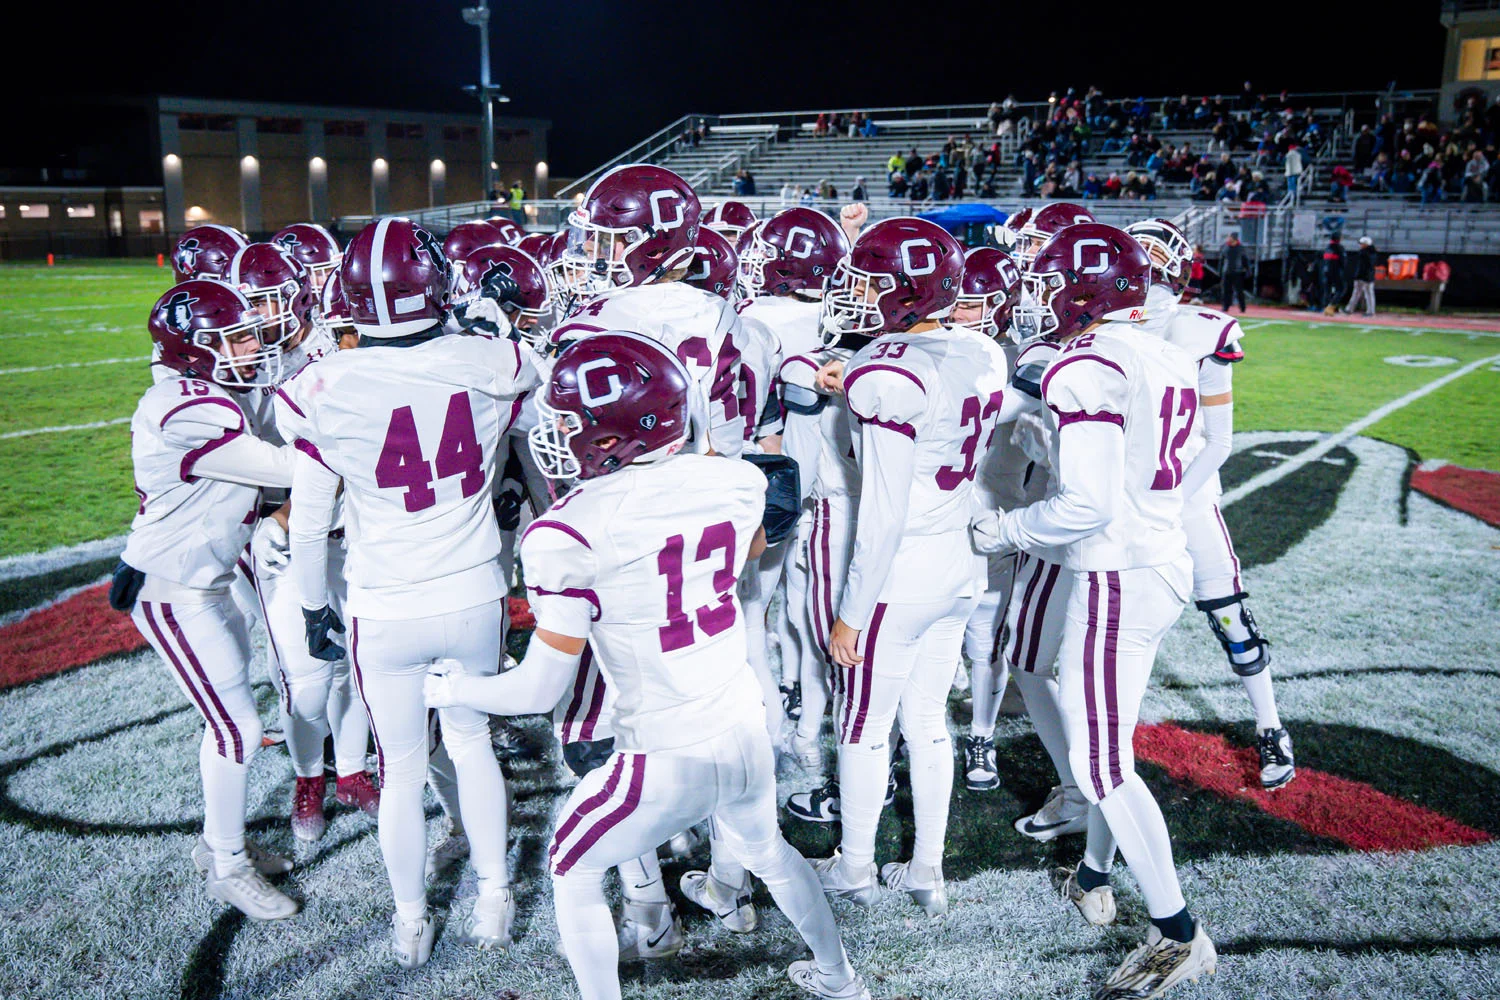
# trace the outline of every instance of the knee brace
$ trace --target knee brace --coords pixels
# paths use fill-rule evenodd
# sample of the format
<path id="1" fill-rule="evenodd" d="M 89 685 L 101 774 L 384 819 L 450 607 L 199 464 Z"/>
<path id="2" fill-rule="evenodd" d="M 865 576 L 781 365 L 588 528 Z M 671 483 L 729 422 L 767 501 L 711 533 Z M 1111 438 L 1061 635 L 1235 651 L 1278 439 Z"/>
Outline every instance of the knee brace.
<path id="1" fill-rule="evenodd" d="M 1264 670 L 1270 664 L 1270 643 L 1260 633 L 1252 615 L 1242 602 L 1249 596 L 1246 592 L 1212 600 L 1196 602 L 1197 608 L 1205 613 L 1211 629 L 1225 651 L 1232 671 L 1239 676 L 1252 676 Z M 1248 638 L 1238 641 L 1231 639 L 1219 614 L 1235 606 L 1239 607 L 1239 622 L 1248 634 Z M 1249 662 L 1236 662 L 1235 656 L 1252 652 L 1257 655 Z"/>

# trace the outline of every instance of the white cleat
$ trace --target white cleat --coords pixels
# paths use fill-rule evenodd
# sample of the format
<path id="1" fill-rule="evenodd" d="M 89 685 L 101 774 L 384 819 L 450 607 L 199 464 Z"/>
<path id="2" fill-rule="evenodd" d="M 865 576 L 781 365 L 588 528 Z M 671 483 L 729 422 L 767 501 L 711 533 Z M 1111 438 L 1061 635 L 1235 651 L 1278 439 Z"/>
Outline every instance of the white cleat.
<path id="1" fill-rule="evenodd" d="M 824 765 L 824 758 L 820 741 L 815 737 L 811 739 L 804 739 L 794 733 L 789 740 L 789 746 L 791 754 L 799 767 L 810 774 L 822 774 Z"/>
<path id="2" fill-rule="evenodd" d="M 674 957 L 685 946 L 685 938 L 679 921 L 670 903 L 641 903 L 626 901 L 618 932 L 619 962 L 626 962 L 650 959 L 662 959 Z"/>
<path id="3" fill-rule="evenodd" d="M 481 950 L 502 949 L 509 947 L 513 943 L 512 931 L 516 910 L 515 898 L 511 887 L 507 886 L 492 893 L 481 893 L 464 925 L 462 936 Z"/>
<path id="4" fill-rule="evenodd" d="M 1284 786 L 1295 777 L 1295 766 L 1291 738 L 1285 728 L 1263 730 L 1258 734 L 1257 747 L 1261 766 L 1260 777 L 1262 786 L 1267 790 L 1273 790 Z"/>
<path id="5" fill-rule="evenodd" d="M 246 854 L 251 866 L 260 874 L 268 876 L 288 873 L 294 868 L 291 860 L 266 850 L 247 839 L 245 842 Z M 201 835 L 197 840 L 191 852 L 194 865 L 199 874 L 207 875 L 213 869 L 213 852 Z"/>
<path id="6" fill-rule="evenodd" d="M 831 897 L 848 899 L 862 906 L 870 906 L 879 899 L 880 891 L 876 879 L 876 866 L 871 862 L 863 872 L 852 872 L 844 862 L 840 851 L 836 850 L 831 857 L 809 862 L 818 876 L 825 893 Z"/>
<path id="7" fill-rule="evenodd" d="M 445 838 L 432 845 L 428 850 L 425 866 L 425 880 L 430 881 L 437 878 L 452 865 L 460 862 L 470 854 L 470 846 L 466 834 L 450 832 Z"/>
<path id="8" fill-rule="evenodd" d="M 840 984 L 836 979 L 820 971 L 813 960 L 800 960 L 792 963 L 788 968 L 788 977 L 795 984 L 812 995 L 830 1000 L 870 1000 L 870 993 L 857 973 Z"/>
<path id="9" fill-rule="evenodd" d="M 723 883 L 712 877 L 708 872 L 695 870 L 686 872 L 679 881 L 679 887 L 685 897 L 698 906 L 710 912 L 732 933 L 748 933 L 755 930 L 758 925 L 758 914 L 752 901 L 750 876 L 746 872 L 744 885 L 738 888 Z"/>
<path id="10" fill-rule="evenodd" d="M 939 867 L 918 865 L 914 862 L 888 863 L 880 869 L 881 878 L 887 889 L 906 893 L 932 918 L 947 913 L 948 903 L 944 878 Z"/>
<path id="11" fill-rule="evenodd" d="M 1112 887 L 1107 885 L 1084 891 L 1076 881 L 1076 867 L 1072 869 L 1062 868 L 1057 871 L 1063 877 L 1058 891 L 1061 896 L 1073 903 L 1080 913 L 1089 924 L 1096 927 L 1106 927 L 1113 923 L 1116 917 L 1116 904 Z"/>
<path id="12" fill-rule="evenodd" d="M 435 928 L 430 914 L 426 913 L 418 920 L 409 922 L 402 919 L 399 914 L 393 914 L 392 927 L 392 944 L 397 963 L 401 968 L 414 969 L 423 965 L 429 960 L 434 940 Z"/>
<path id="13" fill-rule="evenodd" d="M 1197 921 L 1191 942 L 1179 942 L 1165 938 L 1155 924 L 1150 927 L 1146 941 L 1131 952 L 1124 961 L 1094 993 L 1093 1000 L 1147 1000 L 1184 981 L 1195 982 L 1204 974 L 1212 974 L 1216 971 L 1217 957 L 1216 950 L 1201 924 Z"/>
<path id="14" fill-rule="evenodd" d="M 262 874 L 253 868 L 247 859 L 220 879 L 212 869 L 206 875 L 206 888 L 211 897 L 234 907 L 250 918 L 258 920 L 272 920 L 288 918 L 298 912 L 300 904 L 270 885 Z"/>
<path id="15" fill-rule="evenodd" d="M 1015 822 L 1014 827 L 1022 835 L 1040 842 L 1047 842 L 1062 836 L 1085 832 L 1088 824 L 1088 803 L 1079 789 L 1074 786 L 1054 786 L 1040 809 L 1034 814 L 1020 818 Z"/>

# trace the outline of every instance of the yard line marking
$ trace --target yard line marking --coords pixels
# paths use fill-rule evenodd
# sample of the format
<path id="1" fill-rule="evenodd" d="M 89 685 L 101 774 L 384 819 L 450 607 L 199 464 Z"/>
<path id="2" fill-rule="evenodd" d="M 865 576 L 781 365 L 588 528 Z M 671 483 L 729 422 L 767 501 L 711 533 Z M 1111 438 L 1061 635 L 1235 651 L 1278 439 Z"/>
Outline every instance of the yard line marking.
<path id="1" fill-rule="evenodd" d="M 119 535 L 112 537 L 53 548 L 42 552 L 21 554 L 0 558 L 0 582 L 40 575 L 73 566 L 118 556 L 124 548 L 127 536 Z"/>
<path id="2" fill-rule="evenodd" d="M 1455 380 L 1482 367 L 1500 361 L 1500 355 L 1493 355 L 1470 363 L 1381 406 L 1278 465 L 1263 471 L 1222 496 L 1218 505 L 1223 508 L 1256 491 L 1272 484 L 1332 451 L 1391 414 Z"/>
<path id="3" fill-rule="evenodd" d="M 52 426 L 0 433 L 0 440 L 5 440 L 26 437 L 43 434 L 96 429 L 129 423 L 133 417 L 126 416 L 107 420 L 74 425 Z"/>
<path id="4" fill-rule="evenodd" d="M 116 333 L 124 332 L 124 327 L 116 327 L 99 325 L 95 327 L 53 331 L 35 331 L 0 334 L 0 340 L 26 339 L 44 337 L 54 337 L 85 334 Z"/>
<path id="5" fill-rule="evenodd" d="M 76 362 L 37 366 L 22 367 L 10 369 L 0 369 L 0 376 L 42 372 L 64 369 L 71 369 L 101 365 L 107 365 L 123 363 L 136 363 L 150 360 L 150 355 L 136 357 L 110 358 L 84 362 Z"/>
<path id="6" fill-rule="evenodd" d="M 46 307 L 42 307 L 33 311 L 39 313 L 45 313 L 67 311 L 96 310 L 109 309 L 117 309 L 121 307 L 116 304 L 81 304 L 79 305 L 73 305 Z"/>

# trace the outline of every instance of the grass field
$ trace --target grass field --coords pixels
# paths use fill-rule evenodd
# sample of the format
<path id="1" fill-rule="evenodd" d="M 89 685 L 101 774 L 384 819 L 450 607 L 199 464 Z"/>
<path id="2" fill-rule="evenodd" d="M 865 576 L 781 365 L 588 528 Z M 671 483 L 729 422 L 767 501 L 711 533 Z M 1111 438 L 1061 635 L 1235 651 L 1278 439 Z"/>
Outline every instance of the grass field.
<path id="1" fill-rule="evenodd" d="M 1186 613 L 1162 646 L 1136 747 L 1141 771 L 1163 805 L 1189 903 L 1208 923 L 1221 953 L 1219 975 L 1171 995 L 1199 998 L 1484 998 L 1500 994 L 1500 673 L 1493 656 L 1500 610 L 1500 530 L 1410 489 L 1411 455 L 1500 471 L 1500 372 L 1485 364 L 1404 408 L 1281 479 L 1225 507 L 1256 615 L 1274 643 L 1277 701 L 1298 748 L 1299 779 L 1273 796 L 1255 787 L 1250 704 L 1196 611 Z M 251 832 L 299 861 L 285 885 L 306 907 L 291 921 L 255 925 L 207 899 L 187 859 L 202 808 L 192 753 L 201 724 L 150 651 L 112 653 L 74 670 L 0 690 L 0 998 L 498 998 L 540 1000 L 576 996 L 557 939 L 543 863 L 553 813 L 570 783 L 539 720 L 523 724 L 541 759 L 513 766 L 512 861 L 522 912 L 511 951 L 479 955 L 442 930 L 430 965 L 404 974 L 388 960 L 389 897 L 372 820 L 336 806 L 323 841 L 295 846 L 287 829 L 291 766 L 278 749 L 257 756 L 251 771 Z M 1039 803 L 1050 781 L 1046 759 L 1026 719 L 1005 719 L 997 733 L 1003 787 L 982 795 L 955 788 L 946 867 L 953 908 L 938 922 L 892 896 L 867 909 L 834 904 L 852 956 L 878 999 L 903 1000 L 1085 996 L 1144 931 L 1145 912 L 1127 868 L 1119 867 L 1120 921 L 1100 934 L 1052 895 L 1048 870 L 1078 858 L 1077 840 L 1041 846 L 1015 835 L 1010 822 Z M 1223 471 L 1226 488 L 1278 467 L 1320 438 L 1468 363 L 1500 354 L 1500 337 L 1314 325 L 1293 319 L 1247 323 L 1247 361 L 1236 368 L 1236 451 Z M 168 278 L 154 266 L 0 268 L 0 433 L 127 418 L 149 377 L 143 361 L 17 373 L 15 369 L 145 356 L 144 313 Z M 123 533 L 133 511 L 126 426 L 0 438 L 0 557 Z M 681 903 L 691 947 L 676 961 L 627 970 L 626 997 L 713 1000 L 795 997 L 782 971 L 803 949 L 762 890 L 763 930 L 736 937 Z M 18 638 L 29 608 L 96 580 L 110 563 L 93 560 L 26 576 L 0 571 L 0 657 L 51 655 L 43 640 Z M 878 861 L 909 852 L 913 828 L 906 788 L 881 823 Z M 470 903 L 474 876 L 467 870 L 437 885 L 432 903 L 450 928 Z M 788 822 L 787 836 L 810 857 L 831 849 L 833 830 Z M 813 780 L 794 770 L 783 773 L 782 795 Z M 108 619 L 80 616 L 78 633 L 103 632 Z M 1390 363 L 1411 356 L 1452 359 L 1426 367 Z M 955 732 L 968 720 L 963 697 L 951 703 Z M 274 693 L 261 684 L 263 715 L 273 718 Z M 665 864 L 672 891 L 687 862 Z"/>

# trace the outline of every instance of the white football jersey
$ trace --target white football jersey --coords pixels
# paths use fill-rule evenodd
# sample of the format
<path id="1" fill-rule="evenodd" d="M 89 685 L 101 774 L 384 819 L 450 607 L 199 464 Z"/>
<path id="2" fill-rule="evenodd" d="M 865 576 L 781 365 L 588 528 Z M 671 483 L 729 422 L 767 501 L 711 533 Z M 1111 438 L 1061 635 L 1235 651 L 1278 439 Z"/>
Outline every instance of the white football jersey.
<path id="1" fill-rule="evenodd" d="M 772 394 L 775 379 L 780 366 L 779 346 L 772 331 L 759 320 L 742 312 L 740 317 L 741 329 L 739 349 L 741 353 L 737 391 L 740 412 L 744 419 L 745 447 L 753 451 L 761 450 L 753 443 L 760 438 L 781 433 L 782 423 L 778 405 Z"/>
<path id="2" fill-rule="evenodd" d="M 743 451 L 747 418 L 740 411 L 740 358 L 744 339 L 738 313 L 726 299 L 678 281 L 613 288 L 580 305 L 569 318 L 569 326 L 594 326 L 600 331 L 630 331 L 652 337 L 670 348 L 693 374 L 707 400 L 710 446 L 721 455 L 738 457 Z"/>
<path id="3" fill-rule="evenodd" d="M 1040 399 L 1041 381 L 1048 366 L 1058 354 L 1058 344 L 1040 339 L 1035 339 L 1015 350 L 1012 384 L 1006 409 L 1010 409 L 1010 402 L 1017 402 L 1022 412 L 1013 425 L 1001 428 L 981 468 L 980 489 L 987 492 L 987 499 L 995 509 L 1010 510 L 1056 495 L 1057 489 L 1055 471 L 1058 467 L 1056 421 L 1054 414 Z M 1030 555 L 1047 562 L 1061 564 L 1066 556 L 1064 547 L 1039 546 L 1026 549 Z M 1018 483 L 1013 472 L 1014 465 L 994 464 L 998 461 L 1020 464 L 1023 470 Z"/>
<path id="4" fill-rule="evenodd" d="M 121 559 L 146 574 L 185 587 L 203 590 L 225 590 L 233 580 L 236 562 L 250 540 L 257 519 L 259 488 L 197 477 L 192 474 L 196 460 L 239 436 L 256 432 L 239 395 L 209 381 L 185 377 L 174 372 L 163 377 L 144 393 L 131 420 L 131 445 L 138 509 Z"/>
<path id="5" fill-rule="evenodd" d="M 986 561 L 971 548 L 968 523 L 981 506 L 975 483 L 981 458 L 992 443 L 1008 379 L 1006 355 L 994 340 L 968 330 L 938 328 L 929 332 L 882 335 L 860 350 L 845 367 L 844 386 L 850 417 L 856 423 L 854 441 L 864 484 L 852 560 L 840 615 L 850 626 L 867 619 L 876 602 L 917 603 L 982 592 Z M 906 436 L 916 444 L 906 482 L 904 523 L 885 523 L 884 513 L 893 499 L 871 496 L 872 475 L 863 437 L 874 426 Z M 897 545 L 893 560 L 879 553 Z"/>
<path id="6" fill-rule="evenodd" d="M 833 360 L 848 362 L 854 352 L 832 348 L 788 357 L 781 367 L 779 379 L 783 396 L 805 407 L 817 406 L 817 413 L 798 412 L 788 407 L 783 431 L 782 452 L 798 462 L 803 498 L 822 499 L 835 496 L 859 497 L 860 473 L 854 450 L 854 435 L 846 400 L 842 395 L 821 393 L 815 387 L 815 374 L 822 366 Z"/>
<path id="7" fill-rule="evenodd" d="M 751 462 L 719 456 L 682 454 L 656 464 L 626 468 L 579 484 L 529 527 L 520 545 L 525 577 L 539 627 L 569 636 L 590 636 L 615 704 L 612 723 L 617 749 L 635 752 L 671 749 L 701 742 L 742 723 L 763 724 L 764 711 L 760 685 L 748 663 L 743 615 L 735 586 L 764 513 L 766 479 Z"/>
<path id="8" fill-rule="evenodd" d="M 1123 485 L 1111 520 L 1101 531 L 1068 545 L 1064 564 L 1074 571 L 1120 570 L 1163 565 L 1184 557 L 1185 539 L 1181 524 L 1182 495 L 1179 487 L 1186 462 L 1183 451 L 1196 419 L 1198 406 L 1196 366 L 1193 359 L 1171 344 L 1122 323 L 1107 323 L 1066 343 L 1042 377 L 1043 398 L 1056 419 L 1060 438 L 1064 428 L 1075 422 L 1092 421 L 1119 426 L 1125 436 Z"/>
<path id="9" fill-rule="evenodd" d="M 794 296 L 760 296 L 741 302 L 739 309 L 742 323 L 748 328 L 757 324 L 769 334 L 773 346 L 769 370 L 771 378 L 767 386 L 768 401 L 771 407 L 777 407 L 776 395 L 780 370 L 787 359 L 797 355 L 809 355 L 822 350 L 822 338 L 820 333 L 821 303 Z M 761 428 L 756 433 L 757 438 L 782 431 L 780 420 L 763 419 Z M 783 417 L 780 413 L 762 409 L 762 418 Z"/>
<path id="10" fill-rule="evenodd" d="M 293 428 L 297 446 L 343 477 L 350 615 L 387 620 L 439 615 L 500 599 L 508 591 L 498 562 L 500 540 L 491 502 L 497 444 L 513 423 L 526 394 L 539 383 L 530 350 L 510 340 L 468 336 L 439 336 L 410 346 L 374 346 L 338 352 L 308 366 L 277 393 L 284 431 Z"/>

